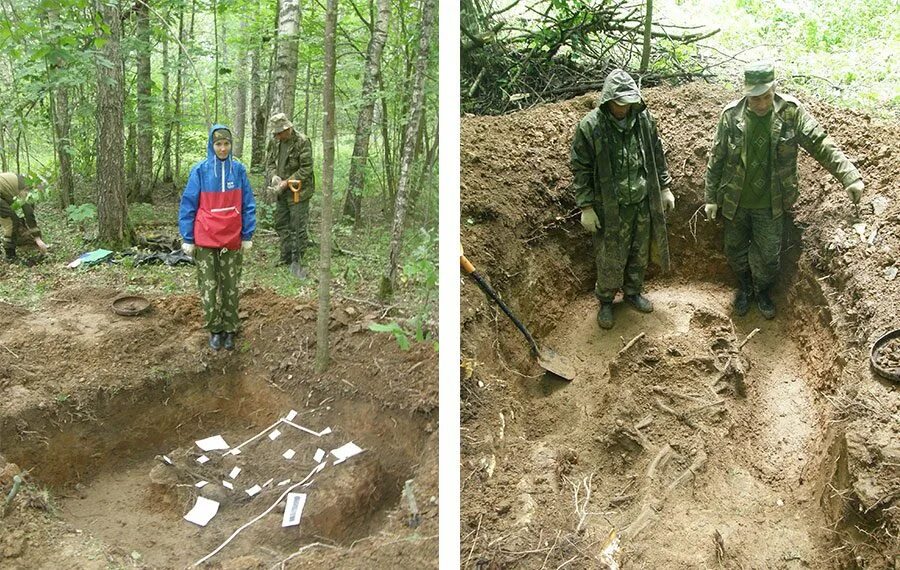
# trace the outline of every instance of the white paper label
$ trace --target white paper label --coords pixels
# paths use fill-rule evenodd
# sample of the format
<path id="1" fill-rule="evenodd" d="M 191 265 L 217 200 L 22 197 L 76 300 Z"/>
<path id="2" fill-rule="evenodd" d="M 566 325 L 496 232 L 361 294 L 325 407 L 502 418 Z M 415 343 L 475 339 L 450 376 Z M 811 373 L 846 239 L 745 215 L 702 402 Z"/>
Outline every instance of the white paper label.
<path id="1" fill-rule="evenodd" d="M 241 471 L 241 467 L 234 467 L 230 473 L 228 478 L 234 479 L 238 476 Z"/>
<path id="2" fill-rule="evenodd" d="M 283 453 L 283 457 L 288 460 L 292 459 L 295 455 L 295 451 L 293 449 L 289 449 Z"/>
<path id="3" fill-rule="evenodd" d="M 275 429 L 271 432 L 270 432 L 268 436 L 270 440 L 274 441 L 276 439 L 281 435 L 281 432 L 277 429 Z"/>
<path id="4" fill-rule="evenodd" d="M 201 488 L 208 484 L 208 481 L 200 481 L 195 484 L 195 487 L 200 488 Z"/>
<path id="5" fill-rule="evenodd" d="M 321 463 L 322 459 L 325 457 L 326 453 L 323 449 L 320 448 L 315 452 L 314 459 L 317 463 Z"/>
<path id="6" fill-rule="evenodd" d="M 288 493 L 282 524 L 282 527 L 295 526 L 299 524 L 305 504 L 307 496 L 305 493 Z"/>
<path id="7" fill-rule="evenodd" d="M 298 414 L 295 410 L 290 410 L 285 419 L 289 420 L 287 421 L 292 421 Z"/>
<path id="8" fill-rule="evenodd" d="M 203 455 L 199 456 L 196 461 L 201 464 L 203 464 L 209 461 L 209 459 L 207 456 Z"/>
<path id="9" fill-rule="evenodd" d="M 216 514 L 219 507 L 219 503 L 204 497 L 198 496 L 194 506 L 184 517 L 185 520 L 200 526 L 205 526 Z"/>
<path id="10" fill-rule="evenodd" d="M 195 441 L 196 445 L 203 451 L 221 450 L 226 450 L 230 448 L 221 435 L 218 435 Z"/>
<path id="11" fill-rule="evenodd" d="M 254 485 L 254 486 L 250 488 L 245 490 L 246 493 L 251 497 L 252 497 L 261 492 L 262 488 L 258 485 Z"/>
<path id="12" fill-rule="evenodd" d="M 231 482 L 225 481 L 223 480 L 222 482 L 223 486 L 231 490 L 235 489 L 234 488 L 232 483 Z"/>

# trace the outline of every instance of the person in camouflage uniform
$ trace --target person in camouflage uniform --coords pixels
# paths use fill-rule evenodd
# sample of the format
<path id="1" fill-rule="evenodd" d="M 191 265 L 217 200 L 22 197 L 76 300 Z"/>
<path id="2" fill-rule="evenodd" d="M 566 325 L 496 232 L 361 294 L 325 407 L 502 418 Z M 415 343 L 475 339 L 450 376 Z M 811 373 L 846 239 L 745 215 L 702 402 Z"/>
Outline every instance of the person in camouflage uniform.
<path id="1" fill-rule="evenodd" d="M 605 79 L 598 106 L 584 117 L 577 126 L 572 143 L 570 161 L 577 204 L 581 209 L 581 223 L 592 235 L 597 275 L 595 290 L 600 306 L 597 316 L 598 325 L 606 330 L 613 326 L 613 300 L 619 290 L 623 291 L 625 300 L 641 312 L 650 313 L 653 309 L 652 303 L 642 295 L 644 277 L 649 261 L 656 263 L 665 271 L 670 268 L 665 214 L 674 208 L 674 196 L 669 188 L 671 181 L 656 124 L 642 99 L 635 82 L 625 70 L 615 69 Z"/>
<path id="2" fill-rule="evenodd" d="M 15 173 L 0 173 L 0 230 L 2 230 L 2 244 L 7 262 L 12 262 L 17 259 L 16 250 L 17 236 L 26 236 L 35 243 L 42 252 L 47 252 L 48 246 L 43 242 L 41 232 L 38 227 L 34 211 L 33 205 L 26 201 L 28 193 L 31 189 L 23 176 Z M 17 198 L 22 204 L 22 211 L 24 215 L 24 221 L 14 213 L 13 204 Z"/>
<path id="3" fill-rule="evenodd" d="M 250 251 L 256 224 L 255 201 L 245 167 L 231 156 L 231 131 L 223 125 L 213 125 L 210 130 L 206 160 L 197 163 L 192 169 L 182 196 L 179 211 L 179 230 L 183 238 L 182 251 L 194 257 L 197 267 L 197 279 L 204 316 L 204 326 L 210 333 L 209 346 L 214 350 L 235 348 L 235 337 L 240 325 L 238 308 L 240 279 L 244 252 Z"/>
<path id="4" fill-rule="evenodd" d="M 859 202 L 864 186 L 860 174 L 812 116 L 797 99 L 789 95 L 775 92 L 774 66 L 767 62 L 756 62 L 745 67 L 744 96 L 727 104 L 720 116 L 709 157 L 705 182 L 705 211 L 708 219 L 714 219 L 720 210 L 724 218 L 724 240 L 726 257 L 739 282 L 733 305 L 735 314 L 742 316 L 748 312 L 750 302 L 755 295 L 761 314 L 768 320 L 776 315 L 770 292 L 779 271 L 784 216 L 794 204 L 798 196 L 798 175 L 797 166 L 798 146 L 802 147 L 843 184 L 854 204 Z"/>
<path id="5" fill-rule="evenodd" d="M 270 118 L 269 125 L 273 137 L 267 145 L 266 158 L 266 179 L 274 193 L 273 197 L 276 203 L 275 224 L 280 240 L 281 256 L 279 265 L 290 265 L 291 272 L 300 279 L 306 278 L 306 270 L 303 265 L 303 256 L 307 246 L 310 203 L 315 187 L 313 168 L 312 147 L 309 138 L 295 129 L 284 113 L 277 113 Z"/>

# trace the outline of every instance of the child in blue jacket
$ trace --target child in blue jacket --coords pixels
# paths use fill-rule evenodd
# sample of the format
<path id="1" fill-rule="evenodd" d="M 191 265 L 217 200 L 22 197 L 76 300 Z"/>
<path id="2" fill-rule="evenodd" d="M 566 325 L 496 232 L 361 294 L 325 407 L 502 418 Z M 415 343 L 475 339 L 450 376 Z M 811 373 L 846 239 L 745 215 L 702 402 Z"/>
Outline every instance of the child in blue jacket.
<path id="1" fill-rule="evenodd" d="M 182 248 L 185 253 L 194 257 L 197 267 L 198 284 L 204 316 L 204 326 L 210 333 L 209 346 L 214 350 L 222 349 L 234 350 L 234 337 L 239 327 L 238 306 L 239 294 L 238 287 L 242 266 L 243 252 L 251 250 L 256 223 L 254 196 L 244 166 L 233 158 L 231 153 L 232 133 L 227 127 L 216 123 L 210 130 L 207 149 L 207 159 L 193 166 L 181 199 L 179 215 L 179 227 L 183 242 Z"/>

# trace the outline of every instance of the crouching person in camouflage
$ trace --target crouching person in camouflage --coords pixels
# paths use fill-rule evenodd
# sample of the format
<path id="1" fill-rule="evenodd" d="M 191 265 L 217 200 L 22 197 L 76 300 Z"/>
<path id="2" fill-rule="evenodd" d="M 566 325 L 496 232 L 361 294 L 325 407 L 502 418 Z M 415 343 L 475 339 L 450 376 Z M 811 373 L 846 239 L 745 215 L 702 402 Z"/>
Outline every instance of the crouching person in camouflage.
<path id="1" fill-rule="evenodd" d="M 244 166 L 231 156 L 231 131 L 222 125 L 213 125 L 208 138 L 207 159 L 198 163 L 192 168 L 180 202 L 179 229 L 183 239 L 182 249 L 186 254 L 194 256 L 197 267 L 198 286 L 204 315 L 204 326 L 210 332 L 209 345 L 213 350 L 234 349 L 236 333 L 240 324 L 238 313 L 239 285 L 242 267 L 243 253 L 251 249 L 256 223 L 254 196 Z"/>
<path id="2" fill-rule="evenodd" d="M 2 245 L 7 261 L 13 262 L 17 259 L 16 246 L 18 236 L 26 236 L 35 243 L 42 252 L 47 252 L 48 246 L 43 242 L 41 232 L 37 224 L 32 204 L 25 201 L 31 189 L 23 176 L 15 173 L 0 173 L 0 230 L 2 230 Z M 24 215 L 24 222 L 14 213 L 13 204 L 18 198 L 22 203 L 22 211 Z"/>
<path id="3" fill-rule="evenodd" d="M 864 187 L 860 174 L 816 121 L 793 96 L 775 92 L 775 78 L 772 63 L 760 62 L 746 66 L 743 98 L 730 102 L 721 113 L 709 158 L 705 183 L 705 211 L 708 219 L 714 219 L 720 210 L 724 218 L 724 237 L 726 257 L 739 282 L 733 305 L 734 313 L 741 317 L 748 312 L 751 300 L 755 295 L 761 314 L 768 320 L 776 315 L 770 292 L 779 272 L 784 217 L 798 198 L 798 179 L 797 166 L 798 146 L 802 147 L 843 184 L 853 202 L 858 204 Z"/>
<path id="4" fill-rule="evenodd" d="M 296 130 L 284 113 L 277 113 L 270 118 L 269 125 L 273 137 L 267 145 L 266 158 L 266 178 L 274 193 L 273 197 L 276 203 L 275 225 L 280 241 L 281 256 L 279 265 L 289 265 L 292 273 L 300 279 L 306 278 L 306 270 L 303 264 L 303 256 L 307 246 L 310 203 L 315 187 L 311 141 L 305 135 Z"/>
<path id="5" fill-rule="evenodd" d="M 645 271 L 651 259 L 664 270 L 670 269 L 665 214 L 674 208 L 674 196 L 669 188 L 671 181 L 656 124 L 642 99 L 636 83 L 625 70 L 615 69 L 605 79 L 598 106 L 582 119 L 577 127 L 572 144 L 571 160 L 577 204 L 581 209 L 581 224 L 592 234 L 597 274 L 595 292 L 600 304 L 597 320 L 602 329 L 613 327 L 613 300 L 619 290 L 623 291 L 625 300 L 639 311 L 649 313 L 654 309 L 652 303 L 642 295 Z"/>

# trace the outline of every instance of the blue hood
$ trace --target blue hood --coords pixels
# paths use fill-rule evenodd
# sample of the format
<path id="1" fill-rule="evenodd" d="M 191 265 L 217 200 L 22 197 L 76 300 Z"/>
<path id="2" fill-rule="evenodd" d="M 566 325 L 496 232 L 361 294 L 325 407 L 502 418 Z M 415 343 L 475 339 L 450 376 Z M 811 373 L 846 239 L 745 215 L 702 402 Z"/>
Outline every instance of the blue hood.
<path id="1" fill-rule="evenodd" d="M 216 161 L 222 162 L 226 162 L 229 169 L 229 173 L 233 174 L 234 165 L 232 151 L 233 153 L 233 146 L 225 161 L 220 161 L 216 155 L 213 144 L 213 132 L 221 129 L 233 134 L 230 128 L 222 124 L 216 123 L 211 126 L 208 133 L 207 156 L 207 162 L 212 166 L 216 167 Z M 216 176 L 218 179 L 219 173 L 214 167 L 214 172 L 216 172 Z"/>

